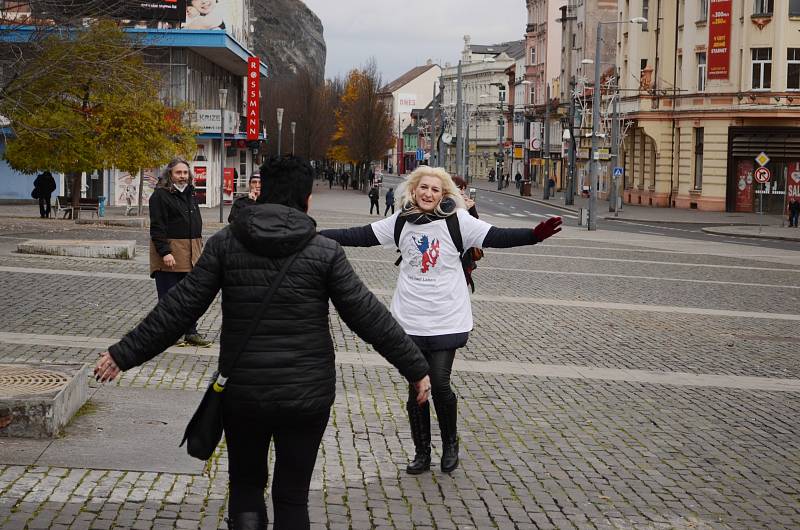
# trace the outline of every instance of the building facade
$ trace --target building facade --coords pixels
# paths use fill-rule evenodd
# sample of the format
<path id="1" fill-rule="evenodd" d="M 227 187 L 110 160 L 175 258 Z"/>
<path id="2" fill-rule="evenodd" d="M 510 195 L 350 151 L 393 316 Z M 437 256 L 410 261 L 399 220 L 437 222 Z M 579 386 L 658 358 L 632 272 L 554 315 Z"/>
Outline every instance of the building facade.
<path id="1" fill-rule="evenodd" d="M 244 117 L 247 111 L 246 86 L 248 59 L 253 56 L 244 43 L 249 41 L 250 30 L 248 0 L 233 0 L 213 6 L 201 19 L 190 9 L 181 23 L 152 20 L 126 24 L 125 31 L 142 44 L 145 64 L 161 74 L 160 98 L 169 106 L 186 104 L 193 111 L 192 124 L 198 129 L 196 155 L 192 162 L 198 201 L 202 206 L 217 206 L 220 200 L 219 190 L 223 186 L 225 200 L 232 200 L 234 193 L 246 188 L 248 176 L 257 171 L 258 143 L 246 141 Z M 105 197 L 110 206 L 138 206 L 140 177 L 114 168 L 98 168 L 83 175 L 81 189 L 76 191 L 84 197 Z M 28 200 L 34 177 L 15 172 L 3 162 L 0 167 L 0 200 Z M 37 29 L 20 25 L 3 33 L 1 38 L 24 44 Z M 143 168 L 144 178 L 142 201 L 146 204 L 153 190 L 161 168 Z M 222 145 L 219 91 L 222 87 L 228 90 L 225 108 L 225 146 Z M 69 195 L 73 193 L 63 175 L 57 175 L 57 194 Z M 266 66 L 263 61 L 259 63 L 259 77 L 266 78 Z M 18 12 L 17 16 L 25 19 L 30 13 Z M 224 151 L 224 169 L 219 160 Z M 258 141 L 266 141 L 262 132 Z M 4 139 L 0 149 L 6 148 Z"/>
<path id="2" fill-rule="evenodd" d="M 645 27 L 628 25 L 619 32 L 617 65 L 620 72 L 621 106 L 634 125 L 625 138 L 622 155 L 625 170 L 624 201 L 635 204 L 722 211 L 782 213 L 789 196 L 800 196 L 800 3 L 796 0 L 698 0 L 631 0 L 619 3 L 619 15 L 622 20 L 641 15 L 650 20 Z M 758 183 L 759 176 L 769 175 L 769 182 Z M 762 152 L 766 156 L 755 161 Z"/>

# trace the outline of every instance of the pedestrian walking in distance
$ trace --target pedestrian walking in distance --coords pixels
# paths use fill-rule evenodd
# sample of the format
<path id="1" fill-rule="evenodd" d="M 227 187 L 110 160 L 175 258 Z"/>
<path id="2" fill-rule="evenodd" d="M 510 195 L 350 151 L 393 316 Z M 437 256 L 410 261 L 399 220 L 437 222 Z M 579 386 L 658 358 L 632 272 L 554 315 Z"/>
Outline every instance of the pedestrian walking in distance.
<path id="1" fill-rule="evenodd" d="M 505 248 L 538 243 L 560 231 L 561 217 L 553 217 L 533 228 L 498 228 L 471 216 L 465 209 L 465 203 L 451 176 L 441 168 L 422 166 L 412 172 L 406 181 L 397 188 L 398 204 L 402 206 L 396 214 L 366 226 L 343 229 L 322 230 L 321 234 L 347 246 L 397 245 L 401 253 L 400 271 L 391 304 L 391 312 L 403 328 L 419 346 L 429 363 L 433 402 L 437 413 L 442 442 L 441 471 L 450 472 L 458 468 L 459 450 L 457 432 L 457 397 L 452 388 L 450 378 L 456 350 L 466 345 L 473 322 L 468 288 L 457 246 L 449 233 L 456 221 L 463 248 L 486 247 Z M 410 386 L 407 408 L 415 450 L 414 460 L 405 468 L 409 474 L 418 474 L 430 469 L 431 457 L 430 409 L 427 403 L 421 406 L 416 402 L 416 390 Z M 395 238 L 399 221 L 403 223 L 399 235 Z"/>
<path id="2" fill-rule="evenodd" d="M 40 218 L 49 218 L 51 210 L 51 195 L 56 189 L 56 183 L 50 171 L 46 170 L 37 176 L 34 182 L 33 198 L 37 198 L 39 203 Z"/>
<path id="3" fill-rule="evenodd" d="M 210 238 L 195 269 L 132 331 L 102 354 L 94 370 L 99 381 L 112 381 L 120 371 L 138 366 L 159 354 L 173 342 L 181 329 L 206 311 L 221 289 L 223 302 L 220 364 L 227 367 L 238 348 L 243 348 L 228 377 L 223 394 L 223 424 L 228 454 L 229 492 L 229 528 L 237 530 L 265 530 L 267 514 L 264 495 L 268 479 L 269 445 L 273 442 L 275 450 L 272 496 L 275 530 L 301 530 L 309 528 L 308 491 L 317 455 L 335 397 L 337 375 L 333 342 L 329 328 L 329 307 L 331 300 L 345 323 L 398 369 L 416 390 L 419 405 L 427 400 L 430 391 L 429 366 L 416 344 L 406 335 L 383 304 L 365 287 L 351 266 L 341 245 L 317 234 L 315 221 L 307 214 L 313 186 L 313 168 L 293 157 L 270 160 L 261 167 L 262 189 L 256 205 L 247 207 L 227 226 Z M 285 264 L 291 264 L 262 316 L 253 315 Z M 255 330 L 242 347 L 242 336 L 252 324 Z"/>
<path id="4" fill-rule="evenodd" d="M 193 268 L 200 258 L 202 250 L 202 217 L 194 194 L 193 177 L 188 162 L 177 157 L 170 162 L 160 177 L 155 190 L 149 200 L 150 232 L 150 276 L 155 279 L 159 301 L 165 297 Z M 210 342 L 201 337 L 197 330 L 197 319 L 186 323 L 186 327 L 181 330 L 186 343 L 195 346 L 208 346 Z"/>
<path id="5" fill-rule="evenodd" d="M 395 203 L 394 205 L 395 198 L 394 190 L 391 186 L 386 193 L 385 198 L 385 209 L 384 216 L 385 218 L 391 207 L 391 213 L 394 214 L 395 210 Z"/>
<path id="6" fill-rule="evenodd" d="M 370 200 L 370 214 L 371 216 L 374 208 L 376 214 L 380 216 L 379 195 L 379 191 L 376 186 L 372 186 L 368 192 L 368 196 Z"/>

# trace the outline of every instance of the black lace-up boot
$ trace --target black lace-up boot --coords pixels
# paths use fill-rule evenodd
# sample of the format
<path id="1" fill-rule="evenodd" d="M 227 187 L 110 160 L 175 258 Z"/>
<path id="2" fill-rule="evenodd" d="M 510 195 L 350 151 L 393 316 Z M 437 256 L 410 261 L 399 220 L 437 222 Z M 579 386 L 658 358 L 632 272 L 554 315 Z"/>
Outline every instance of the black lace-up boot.
<path id="1" fill-rule="evenodd" d="M 407 406 L 412 436 L 415 447 L 415 456 L 412 462 L 408 464 L 406 470 L 408 474 L 420 474 L 426 471 L 430 470 L 431 456 L 430 404 L 427 402 L 420 406 L 413 402 L 408 402 Z"/>
<path id="2" fill-rule="evenodd" d="M 442 472 L 449 473 L 458 468 L 459 458 L 459 445 L 457 431 L 457 401 L 453 400 L 452 402 L 448 403 L 435 402 L 442 441 L 442 453 L 441 468 Z"/>

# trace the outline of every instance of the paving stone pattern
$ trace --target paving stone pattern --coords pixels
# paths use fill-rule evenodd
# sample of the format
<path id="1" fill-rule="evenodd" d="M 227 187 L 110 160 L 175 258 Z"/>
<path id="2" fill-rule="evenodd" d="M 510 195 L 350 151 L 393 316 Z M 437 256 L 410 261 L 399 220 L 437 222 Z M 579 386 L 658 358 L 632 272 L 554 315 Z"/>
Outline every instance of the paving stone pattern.
<path id="1" fill-rule="evenodd" d="M 648 384 L 622 381 L 577 380 L 455 371 L 453 378 L 459 401 L 462 465 L 451 477 L 437 471 L 412 478 L 401 471 L 413 450 L 405 414 L 406 384 L 392 368 L 339 363 L 336 401 L 318 458 L 309 502 L 313 528 L 411 528 L 788 529 L 800 527 L 800 394 Z M 783 313 L 799 307 L 796 268 L 753 259 L 702 256 L 571 237 L 536 247 L 490 252 L 478 274 L 478 294 L 508 296 L 509 302 L 474 301 L 476 327 L 468 346 L 457 353 L 465 359 L 781 378 L 800 378 L 797 321 L 539 305 L 522 300 L 531 297 Z M 201 475 L 0 464 L 0 529 L 223 528 L 227 497 L 227 459 L 223 444 Z M 131 262 L 15 255 L 12 251 L 15 236 L 106 239 L 114 237 L 137 240 L 137 253 L 146 248 L 147 231 L 77 227 L 71 224 L 0 218 L 0 266 L 87 272 L 82 276 L 0 271 L 0 295 L 9 307 L 0 314 L 0 331 L 116 338 L 135 325 L 157 301 L 153 281 L 147 278 L 146 254 Z M 216 357 L 172 351 L 124 374 L 114 384 L 121 388 L 173 389 L 199 395 L 216 364 Z M 360 276 L 387 303 L 397 275 L 392 249 L 347 249 Z M 0 343 L 0 362 L 92 363 L 100 349 Z M 373 353 L 332 311 L 330 319 L 335 347 L 341 351 Z M 591 276 L 557 276 L 499 269 L 531 269 L 733 282 L 718 284 Z M 369 222 L 370 217 L 329 210 L 320 215 L 320 226 L 346 226 Z M 200 321 L 201 332 L 218 341 L 220 311 L 218 299 Z M 97 272 L 139 274 L 141 280 L 94 277 Z M 646 260 L 654 264 L 578 259 L 582 257 Z M 434 465 L 439 463 L 441 443 L 434 425 Z M 778 287 L 741 286 L 736 282 L 771 284 Z M 685 267 L 677 263 L 728 266 L 724 267 Z"/>

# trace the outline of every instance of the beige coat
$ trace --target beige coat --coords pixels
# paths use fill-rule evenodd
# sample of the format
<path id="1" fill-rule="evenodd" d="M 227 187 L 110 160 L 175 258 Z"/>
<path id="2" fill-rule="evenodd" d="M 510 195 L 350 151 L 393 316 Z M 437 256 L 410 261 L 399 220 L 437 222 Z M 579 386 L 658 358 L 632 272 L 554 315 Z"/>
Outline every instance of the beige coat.
<path id="1" fill-rule="evenodd" d="M 195 238 L 193 239 L 169 239 L 171 252 L 176 262 L 174 267 L 170 268 L 165 266 L 162 257 L 158 254 L 152 241 L 149 246 L 150 266 L 150 275 L 157 271 L 172 272 L 190 272 L 199 259 L 203 245 L 202 238 Z"/>

